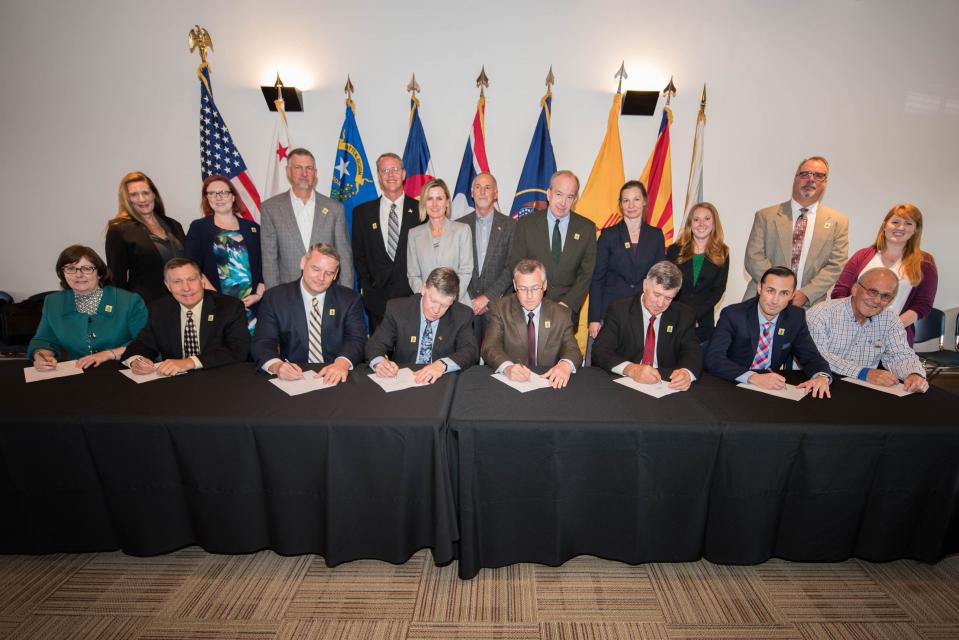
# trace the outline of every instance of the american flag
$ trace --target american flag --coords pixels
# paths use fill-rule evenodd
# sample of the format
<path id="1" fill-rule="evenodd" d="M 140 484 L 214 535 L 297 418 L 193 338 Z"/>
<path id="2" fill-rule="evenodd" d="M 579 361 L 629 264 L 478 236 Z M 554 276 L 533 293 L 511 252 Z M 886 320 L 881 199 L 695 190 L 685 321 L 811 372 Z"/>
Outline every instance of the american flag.
<path id="1" fill-rule="evenodd" d="M 250 176 L 243 158 L 233 142 L 232 137 L 214 101 L 208 65 L 202 63 L 197 72 L 200 83 L 200 113 L 201 171 L 203 180 L 212 175 L 222 175 L 230 179 L 240 196 L 241 215 L 245 218 L 258 221 L 260 217 L 260 196 Z"/>

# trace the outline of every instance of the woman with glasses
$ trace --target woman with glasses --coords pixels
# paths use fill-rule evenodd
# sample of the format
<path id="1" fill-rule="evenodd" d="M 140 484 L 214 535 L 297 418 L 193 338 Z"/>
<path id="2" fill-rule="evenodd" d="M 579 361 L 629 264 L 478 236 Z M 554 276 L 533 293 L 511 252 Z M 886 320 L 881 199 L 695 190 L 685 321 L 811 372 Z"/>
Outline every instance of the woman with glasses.
<path id="1" fill-rule="evenodd" d="M 59 360 L 76 360 L 76 366 L 85 369 L 91 366 L 97 366 L 108 360 L 118 360 L 127 345 L 147 323 L 147 310 L 140 295 L 110 285 L 110 270 L 93 248 L 74 244 L 61 252 L 56 264 L 56 272 L 63 290 L 46 296 L 39 326 L 35 335 L 29 344 L 27 354 L 39 371 L 49 371 L 56 368 Z"/>
<path id="2" fill-rule="evenodd" d="M 847 262 L 831 294 L 831 298 L 844 298 L 850 296 L 852 285 L 857 281 L 859 274 L 876 267 L 890 268 L 899 278 L 898 290 L 890 307 L 898 314 L 905 328 L 909 345 L 914 345 L 915 322 L 929 313 L 933 306 L 938 284 L 938 273 L 933 257 L 920 249 L 922 233 L 922 212 L 914 205 L 906 203 L 894 206 L 886 215 L 878 231 L 874 244 L 857 251 Z"/>
<path id="3" fill-rule="evenodd" d="M 113 285 L 139 294 L 147 304 L 158 298 L 169 295 L 163 281 L 163 267 L 170 259 L 183 256 L 184 233 L 181 225 L 175 220 L 166 216 L 162 199 L 153 181 L 141 172 L 132 172 L 122 178 L 118 190 L 119 209 L 116 217 L 109 222 L 106 235 L 106 259 L 112 274 Z"/>
<path id="4" fill-rule="evenodd" d="M 186 237 L 186 256 L 200 266 L 204 288 L 241 299 L 246 309 L 248 322 L 251 334 L 255 327 L 255 305 L 261 300 L 265 287 L 262 275 L 262 264 L 260 246 L 260 226 L 240 216 L 239 196 L 229 179 L 220 175 L 210 175 L 203 183 L 201 191 L 201 206 L 204 216 L 191 224 Z"/>

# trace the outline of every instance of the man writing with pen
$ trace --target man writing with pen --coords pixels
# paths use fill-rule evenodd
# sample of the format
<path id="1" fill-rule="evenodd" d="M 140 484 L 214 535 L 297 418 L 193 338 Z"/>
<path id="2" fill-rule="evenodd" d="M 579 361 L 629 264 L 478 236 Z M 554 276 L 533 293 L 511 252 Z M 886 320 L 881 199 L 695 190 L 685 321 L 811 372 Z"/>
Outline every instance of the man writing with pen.
<path id="1" fill-rule="evenodd" d="M 328 384 L 337 384 L 346 380 L 355 363 L 362 361 L 366 339 L 362 301 L 358 294 L 345 286 L 334 284 L 339 272 L 340 256 L 334 246 L 318 242 L 300 260 L 301 278 L 266 290 L 261 302 L 250 352 L 259 369 L 285 380 L 295 380 L 307 375 L 316 375 Z M 319 364 L 318 373 L 305 373 L 300 364 Z"/>

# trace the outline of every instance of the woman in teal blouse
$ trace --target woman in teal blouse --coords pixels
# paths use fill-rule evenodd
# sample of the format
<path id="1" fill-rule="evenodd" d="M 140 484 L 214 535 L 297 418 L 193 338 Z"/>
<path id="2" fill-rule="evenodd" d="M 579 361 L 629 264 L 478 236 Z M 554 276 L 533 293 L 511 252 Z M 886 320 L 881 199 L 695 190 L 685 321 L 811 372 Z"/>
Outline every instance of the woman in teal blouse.
<path id="1" fill-rule="evenodd" d="M 61 253 L 56 264 L 56 269 L 63 291 L 52 293 L 46 297 L 39 327 L 28 348 L 28 356 L 40 372 L 56 369 L 58 359 L 77 360 L 77 366 L 84 369 L 111 360 L 118 360 L 127 343 L 133 339 L 146 324 L 147 312 L 142 298 L 137 294 L 108 285 L 111 277 L 106 264 L 92 248 L 73 244 Z"/>

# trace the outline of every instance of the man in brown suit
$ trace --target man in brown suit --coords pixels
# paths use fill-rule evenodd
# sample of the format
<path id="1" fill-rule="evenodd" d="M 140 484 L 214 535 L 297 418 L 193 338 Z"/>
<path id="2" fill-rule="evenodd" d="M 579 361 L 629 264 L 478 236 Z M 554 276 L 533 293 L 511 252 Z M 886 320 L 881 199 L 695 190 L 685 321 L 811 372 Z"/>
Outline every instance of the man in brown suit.
<path id="1" fill-rule="evenodd" d="M 567 170 L 559 170 L 552 176 L 547 194 L 549 205 L 547 209 L 536 211 L 520 219 L 515 229 L 509 264 L 514 265 L 526 257 L 537 260 L 544 264 L 550 285 L 546 298 L 557 302 L 570 310 L 574 333 L 578 325 L 579 314 L 590 285 L 596 260 L 597 248 L 595 223 L 574 212 L 573 208 L 578 198 L 579 182 L 575 174 Z"/>
<path id="2" fill-rule="evenodd" d="M 482 356 L 486 364 L 498 373 L 502 373 L 512 380 L 519 381 L 529 380 L 531 367 L 550 367 L 543 375 L 554 388 L 563 388 L 582 361 L 582 356 L 575 339 L 575 333 L 568 310 L 557 303 L 543 297 L 547 289 L 546 268 L 537 260 L 525 259 L 519 261 L 513 271 L 513 283 L 516 293 L 491 302 L 482 349 Z"/>

